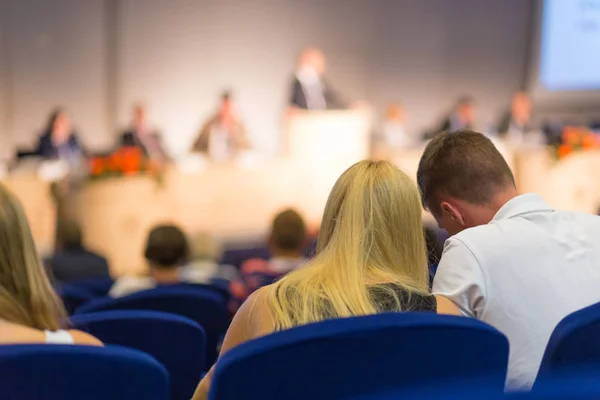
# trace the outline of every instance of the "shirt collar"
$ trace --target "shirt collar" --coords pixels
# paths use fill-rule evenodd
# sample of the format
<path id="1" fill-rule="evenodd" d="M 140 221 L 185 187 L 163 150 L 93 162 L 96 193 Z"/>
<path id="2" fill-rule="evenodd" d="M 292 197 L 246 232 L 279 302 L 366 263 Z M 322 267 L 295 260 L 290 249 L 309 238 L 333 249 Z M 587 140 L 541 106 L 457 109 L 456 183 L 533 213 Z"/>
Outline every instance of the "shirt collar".
<path id="1" fill-rule="evenodd" d="M 506 219 L 533 212 L 546 211 L 554 211 L 554 209 L 544 201 L 540 195 L 533 193 L 527 193 L 515 197 L 503 205 L 493 218 L 493 221 L 496 221 Z"/>

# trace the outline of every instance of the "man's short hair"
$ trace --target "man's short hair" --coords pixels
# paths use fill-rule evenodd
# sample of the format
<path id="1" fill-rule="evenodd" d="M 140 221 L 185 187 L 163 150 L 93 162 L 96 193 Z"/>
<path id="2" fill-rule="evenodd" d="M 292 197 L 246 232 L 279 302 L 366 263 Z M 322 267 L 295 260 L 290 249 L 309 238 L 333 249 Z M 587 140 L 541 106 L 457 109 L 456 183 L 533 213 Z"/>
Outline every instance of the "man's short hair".
<path id="1" fill-rule="evenodd" d="M 187 262 L 189 255 L 189 246 L 186 236 L 181 229 L 173 225 L 160 225 L 153 228 L 150 232 L 147 239 L 144 255 L 147 261 L 156 267 L 169 268 L 174 268 L 182 265 Z"/>
<path id="2" fill-rule="evenodd" d="M 306 243 L 306 228 L 304 220 L 299 213 L 292 209 L 288 209 L 277 214 L 273 221 L 271 229 L 271 243 L 280 250 L 290 251 L 301 250 Z"/>
<path id="3" fill-rule="evenodd" d="M 57 247 L 64 249 L 76 249 L 82 247 L 82 233 L 81 229 L 79 225 L 76 221 L 70 220 L 62 219 L 57 222 Z"/>
<path id="4" fill-rule="evenodd" d="M 423 206 L 435 213 L 439 213 L 439 197 L 444 195 L 467 201 L 473 204 L 488 204 L 499 190 L 515 185 L 514 177 L 506 161 L 490 140 L 482 134 L 467 130 L 441 133 L 428 144 L 420 160 L 417 175 L 417 181 L 422 198 Z"/>

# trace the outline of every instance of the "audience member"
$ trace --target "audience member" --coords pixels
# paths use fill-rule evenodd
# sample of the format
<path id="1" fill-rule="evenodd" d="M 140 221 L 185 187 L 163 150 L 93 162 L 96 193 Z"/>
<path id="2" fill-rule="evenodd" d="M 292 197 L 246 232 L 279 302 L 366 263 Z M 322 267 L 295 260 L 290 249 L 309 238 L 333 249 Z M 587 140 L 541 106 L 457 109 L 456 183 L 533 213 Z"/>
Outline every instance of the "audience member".
<path id="1" fill-rule="evenodd" d="M 41 157 L 47 159 L 60 159 L 70 164 L 79 163 L 83 156 L 84 152 L 75 132 L 73 131 L 69 116 L 65 110 L 58 108 L 52 112 L 49 119 L 46 127 L 39 139 L 37 154 Z"/>
<path id="2" fill-rule="evenodd" d="M 136 104 L 133 109 L 133 115 L 131 125 L 121 136 L 120 146 L 133 147 L 137 147 L 141 149 L 146 156 L 162 165 L 168 161 L 168 156 L 163 147 L 159 133 L 149 125 L 146 108 L 143 104 Z"/>
<path id="3" fill-rule="evenodd" d="M 0 344 L 39 343 L 48 343 L 102 345 L 97 339 L 85 333 L 77 331 L 66 331 L 67 319 L 63 305 L 53 290 L 36 250 L 30 228 L 20 202 L 7 188 L 0 183 Z"/>
<path id="4" fill-rule="evenodd" d="M 125 276 L 118 279 L 110 290 L 109 295 L 112 297 L 120 297 L 156 287 L 160 285 L 170 285 L 177 284 L 182 282 L 180 274 L 182 269 L 188 261 L 189 257 L 189 249 L 187 239 L 185 235 L 178 227 L 171 225 L 161 225 L 154 227 L 150 232 L 146 244 L 144 255 L 148 265 L 148 276 Z"/>
<path id="5" fill-rule="evenodd" d="M 55 253 L 47 260 L 47 264 L 54 279 L 59 283 L 70 283 L 95 278 L 106 278 L 110 277 L 108 264 L 105 258 L 91 251 L 84 246 L 81 229 L 78 223 L 72 220 L 59 220 L 57 224 L 57 240 Z"/>
<path id="6" fill-rule="evenodd" d="M 190 261 L 182 271 L 180 275 L 182 281 L 201 284 L 211 284 L 215 279 L 227 281 L 232 281 L 238 278 L 239 274 L 237 268 L 231 265 L 223 265 L 219 264 L 223 253 L 222 245 L 214 236 L 203 232 L 193 236 L 191 242 L 191 254 Z"/>
<path id="7" fill-rule="evenodd" d="M 453 235 L 448 239 L 434 280 L 433 289 L 443 311 L 477 318 L 494 326 L 507 335 L 510 343 L 510 354 L 507 384 L 510 388 L 529 388 L 534 381 L 546 346 L 553 330 L 561 319 L 579 309 L 600 301 L 600 241 L 600 218 L 595 215 L 556 210 L 544 202 L 539 195 L 531 193 L 519 195 L 511 172 L 505 160 L 491 142 L 481 134 L 470 131 L 461 131 L 454 133 L 444 133 L 433 139 L 426 148 L 419 165 L 417 178 L 424 206 L 430 210 L 440 226 Z"/>
<path id="8" fill-rule="evenodd" d="M 235 316 L 223 344 L 223 352 L 247 340 L 272 332 L 327 319 L 399 311 L 436 311 L 436 299 L 429 293 L 426 248 L 421 220 L 422 209 L 417 188 L 408 176 L 388 162 L 362 161 L 349 168 L 335 183 L 326 205 L 319 236 L 317 255 L 312 261 L 288 274 L 272 285 L 262 288 L 251 295 Z M 199 384 L 194 400 L 203 399 L 207 396 L 213 369 Z"/>
<path id="9" fill-rule="evenodd" d="M 298 212 L 288 209 L 277 214 L 272 222 L 268 245 L 271 256 L 270 260 L 258 259 L 250 259 L 243 263 L 240 269 L 241 279 L 231 282 L 230 289 L 232 296 L 230 309 L 235 312 L 247 298 L 251 294 L 259 288 L 294 270 L 306 262 L 303 251 L 307 243 L 307 232 L 304 220 Z"/>
<path id="10" fill-rule="evenodd" d="M 221 97 L 218 109 L 203 125 L 199 134 L 192 147 L 192 152 L 199 152 L 204 153 L 214 160 L 224 160 L 236 155 L 241 151 L 248 148 L 249 144 L 246 135 L 246 129 L 235 113 L 232 96 L 230 92 L 224 92 Z"/>
<path id="11" fill-rule="evenodd" d="M 519 142 L 523 140 L 524 136 L 531 130 L 531 111 L 532 107 L 530 98 L 527 93 L 520 91 L 513 96 L 511 107 L 503 116 L 498 126 L 498 134 L 510 140 Z"/>

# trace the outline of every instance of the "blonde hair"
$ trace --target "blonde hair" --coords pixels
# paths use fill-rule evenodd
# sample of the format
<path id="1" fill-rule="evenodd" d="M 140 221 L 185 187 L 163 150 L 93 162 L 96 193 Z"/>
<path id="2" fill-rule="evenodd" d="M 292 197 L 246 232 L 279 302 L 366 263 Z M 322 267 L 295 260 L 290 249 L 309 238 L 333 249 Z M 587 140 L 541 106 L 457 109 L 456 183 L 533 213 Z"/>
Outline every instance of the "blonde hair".
<path id="1" fill-rule="evenodd" d="M 286 329 L 295 326 L 332 318 L 373 314 L 380 311 L 371 293 L 384 293 L 394 300 L 395 310 L 380 310 L 385 311 L 401 311 L 403 304 L 398 292 L 429 294 L 428 283 L 427 254 L 421 218 L 422 208 L 417 188 L 408 176 L 390 163 L 385 161 L 362 161 L 352 166 L 340 176 L 333 188 L 326 205 L 319 236 L 316 257 L 304 267 L 287 275 L 273 285 L 267 293 L 266 299 L 273 312 L 276 330 Z"/>
<path id="2" fill-rule="evenodd" d="M 42 330 L 58 330 L 66 323 L 66 313 L 63 305 L 53 289 L 38 256 L 27 219 L 19 201 L 4 185 L 0 184 L 0 318 L 7 321 Z"/>

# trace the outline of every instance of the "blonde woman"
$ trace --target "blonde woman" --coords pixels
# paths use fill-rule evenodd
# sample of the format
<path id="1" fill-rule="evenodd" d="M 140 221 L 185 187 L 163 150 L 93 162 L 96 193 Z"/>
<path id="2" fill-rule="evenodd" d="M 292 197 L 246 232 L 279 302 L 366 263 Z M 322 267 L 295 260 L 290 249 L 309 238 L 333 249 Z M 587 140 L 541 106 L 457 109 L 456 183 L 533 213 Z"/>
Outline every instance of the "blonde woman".
<path id="1" fill-rule="evenodd" d="M 429 284 L 426 249 L 421 218 L 422 208 L 419 194 L 416 186 L 407 175 L 387 161 L 363 161 L 354 165 L 342 174 L 333 188 L 326 205 L 319 236 L 316 257 L 304 266 L 290 273 L 274 284 L 263 288 L 251 295 L 235 316 L 224 341 L 222 351 L 226 351 L 244 341 L 276 331 L 328 319 L 400 311 L 436 311 L 436 299 L 429 292 Z M 212 373 L 212 369 L 198 387 L 194 400 L 207 398 Z"/>
<path id="2" fill-rule="evenodd" d="M 54 292 L 38 257 L 30 229 L 20 202 L 6 187 L 0 184 L 0 344 L 35 343 L 48 343 L 101 345 L 102 343 L 95 338 L 83 332 L 64 330 L 67 319 L 63 305 Z"/>

